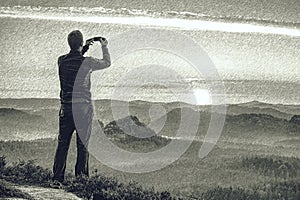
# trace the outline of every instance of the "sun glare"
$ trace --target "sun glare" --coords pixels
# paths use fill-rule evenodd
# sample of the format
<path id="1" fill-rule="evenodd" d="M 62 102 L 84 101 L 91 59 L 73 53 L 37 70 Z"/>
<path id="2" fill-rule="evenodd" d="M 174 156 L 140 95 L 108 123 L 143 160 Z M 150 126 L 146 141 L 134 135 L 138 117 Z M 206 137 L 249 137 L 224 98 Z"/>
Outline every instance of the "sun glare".
<path id="1" fill-rule="evenodd" d="M 209 90 L 205 89 L 194 89 L 193 92 L 194 95 L 196 100 L 197 105 L 208 105 L 212 103 L 211 96 Z"/>

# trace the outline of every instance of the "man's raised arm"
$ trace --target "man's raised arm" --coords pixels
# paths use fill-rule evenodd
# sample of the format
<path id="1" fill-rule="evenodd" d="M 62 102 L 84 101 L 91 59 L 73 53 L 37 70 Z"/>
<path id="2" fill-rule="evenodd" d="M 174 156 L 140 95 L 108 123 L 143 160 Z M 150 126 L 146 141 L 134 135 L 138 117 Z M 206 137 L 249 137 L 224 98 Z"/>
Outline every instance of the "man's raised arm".
<path id="1" fill-rule="evenodd" d="M 109 42 L 105 39 L 100 38 L 102 39 L 100 41 L 102 48 L 103 57 L 102 59 L 92 58 L 91 59 L 91 64 L 90 62 L 93 71 L 102 69 L 107 68 L 111 65 L 111 61 L 109 52 L 107 47 L 108 43 Z"/>

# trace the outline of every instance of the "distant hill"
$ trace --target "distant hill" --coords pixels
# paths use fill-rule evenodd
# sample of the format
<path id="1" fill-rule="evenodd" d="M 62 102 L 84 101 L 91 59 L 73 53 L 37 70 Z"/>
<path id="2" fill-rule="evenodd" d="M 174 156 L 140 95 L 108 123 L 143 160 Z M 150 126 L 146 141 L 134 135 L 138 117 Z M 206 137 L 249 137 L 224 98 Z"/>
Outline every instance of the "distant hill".
<path id="1" fill-rule="evenodd" d="M 22 123 L 39 122 L 44 119 L 41 116 L 33 114 L 30 114 L 24 111 L 15 109 L 13 108 L 0 108 L 0 117 L 1 123 L 5 122 L 6 123 L 14 123 L 18 124 Z"/>
<path id="2" fill-rule="evenodd" d="M 34 98 L 16 99 L 7 98 L 5 99 L 0 99 L 0 107 L 6 108 L 25 109 L 32 109 L 32 110 L 45 108 L 49 109 L 54 108 L 58 108 L 60 103 L 59 99 L 42 99 Z"/>
<path id="3" fill-rule="evenodd" d="M 17 140 L 15 139 L 23 140 L 27 140 L 39 138 L 43 138 L 45 134 L 51 127 L 49 127 L 49 123 L 42 116 L 33 114 L 20 110 L 19 110 L 12 108 L 0 108 L 0 130 L 1 140 L 12 140 L 10 139 Z"/>
<path id="4" fill-rule="evenodd" d="M 295 116 L 289 119 L 278 118 L 268 114 L 254 113 L 247 113 L 245 114 L 237 114 L 233 115 L 227 114 L 225 120 L 222 136 L 227 136 L 239 138 L 253 138 L 263 136 L 273 136 L 277 135 L 288 136 L 292 134 L 298 134 L 300 131 L 300 124 L 298 118 Z M 162 134 L 170 136 L 174 136 L 179 127 L 181 120 L 181 108 L 176 108 L 166 114 L 167 118 L 164 128 L 161 133 Z M 204 135 L 208 128 L 211 116 L 211 113 L 199 111 L 198 114 L 200 114 L 200 122 L 198 131 L 198 135 Z M 198 113 L 197 111 L 187 108 L 183 109 L 189 109 L 189 112 Z M 163 119 L 163 117 L 158 120 L 159 121 Z M 189 127 L 186 127 L 187 131 Z"/>
<path id="5" fill-rule="evenodd" d="M 166 117 L 164 116 L 157 120 L 155 123 L 158 123 L 166 119 L 164 126 L 160 133 L 160 134 L 172 137 L 176 136 L 177 132 L 181 123 L 183 129 L 189 130 L 190 127 L 185 124 L 181 122 L 181 108 L 175 108 L 166 114 Z M 194 127 L 198 127 L 199 131 L 198 130 L 198 134 L 204 134 L 207 130 L 210 118 L 210 113 L 206 112 L 200 112 L 193 110 L 194 109 L 183 107 L 185 113 L 190 113 L 190 115 L 196 115 L 200 116 L 200 123 L 199 125 L 197 121 L 192 121 L 191 124 Z"/>
<path id="6" fill-rule="evenodd" d="M 288 119 L 290 119 L 293 115 L 292 113 L 288 113 L 280 111 L 270 106 L 271 107 L 264 107 L 256 105 L 248 105 L 250 106 L 244 105 L 229 105 L 227 109 L 227 113 L 231 115 L 248 114 L 264 114 L 271 115 L 277 118 Z"/>
<path id="7" fill-rule="evenodd" d="M 32 139 L 36 138 L 56 138 L 58 131 L 58 112 L 60 107 L 60 103 L 58 99 L 0 99 L 0 140 Z M 227 111 L 226 122 L 224 128 L 223 135 L 239 136 L 245 134 L 250 135 L 273 134 L 288 134 L 291 132 L 296 133 L 299 127 L 289 121 L 290 119 L 300 113 L 300 108 L 296 105 L 285 105 L 277 104 L 275 105 L 254 101 L 240 104 L 227 105 Z M 167 103 L 159 102 L 134 101 L 130 102 L 117 101 L 113 101 L 106 99 L 95 101 L 95 117 L 99 120 L 106 124 L 114 120 L 111 108 L 112 102 L 118 112 L 122 112 L 122 107 L 129 105 L 129 109 L 130 115 L 134 115 L 147 126 L 151 121 L 149 110 L 154 105 L 161 106 L 167 114 L 162 116 L 157 119 L 158 124 L 166 121 L 163 128 L 160 133 L 167 136 L 175 136 L 180 124 L 181 111 L 179 107 L 182 107 L 193 114 L 200 114 L 200 121 L 198 134 L 203 135 L 206 133 L 209 123 L 211 115 L 211 105 L 200 106 L 177 102 L 171 102 Z"/>
<path id="8" fill-rule="evenodd" d="M 103 127 L 104 133 L 110 138 L 111 138 L 114 143 L 123 148 L 129 150 L 136 150 L 140 152 L 158 149 L 168 144 L 170 140 L 157 135 L 153 130 L 148 127 L 143 123 L 135 116 L 127 116 L 127 117 L 120 119 L 112 121 Z"/>
<path id="9" fill-rule="evenodd" d="M 287 114 L 289 116 L 295 115 L 300 113 L 300 106 L 298 105 L 292 105 L 276 104 L 272 104 L 256 101 L 253 101 L 249 102 L 232 105 L 230 106 L 239 106 L 240 108 L 244 108 L 253 109 L 253 112 L 251 113 L 255 113 L 255 111 L 260 109 L 261 111 L 265 111 L 264 115 L 265 114 L 276 115 L 276 111 L 277 113 L 278 111 L 280 116 L 281 115 Z M 262 113 L 263 115 L 263 112 L 259 112 Z M 241 112 L 240 114 L 242 114 Z M 278 116 L 274 116 L 276 117 Z M 270 111 L 272 112 L 269 112 Z"/>
<path id="10" fill-rule="evenodd" d="M 224 132 L 225 136 L 227 135 L 237 137 L 241 137 L 248 138 L 246 137 L 254 138 L 258 136 L 269 136 L 282 135 L 282 136 L 290 134 L 290 125 L 289 121 L 284 119 L 273 117 L 272 115 L 264 114 L 258 114 L 250 113 L 252 114 L 229 115 L 226 116 L 226 120 L 224 128 Z"/>

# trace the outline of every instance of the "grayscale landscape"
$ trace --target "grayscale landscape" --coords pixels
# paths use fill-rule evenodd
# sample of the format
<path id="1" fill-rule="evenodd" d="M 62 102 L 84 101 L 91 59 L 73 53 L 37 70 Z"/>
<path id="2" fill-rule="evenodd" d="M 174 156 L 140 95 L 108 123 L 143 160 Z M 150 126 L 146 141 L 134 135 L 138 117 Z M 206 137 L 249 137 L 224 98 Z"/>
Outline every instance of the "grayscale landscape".
<path id="1" fill-rule="evenodd" d="M 56 1 L 9 0 L 0 2 L 1 45 L 0 78 L 0 198 L 35 199 L 164 199 L 190 199 L 217 200 L 246 199 L 265 200 L 273 199 L 300 200 L 300 17 L 300 3 L 296 0 L 278 1 L 239 1 L 231 0 L 221 1 L 178 1 L 173 0 L 135 1 L 126 0 Z M 57 58 L 61 55 L 68 53 L 67 34 L 76 29 L 82 30 L 85 39 L 96 36 L 106 36 L 113 66 L 91 76 L 95 124 L 102 128 L 104 135 L 116 146 L 129 152 L 140 153 L 140 159 L 121 162 L 116 158 L 114 165 L 129 167 L 133 169 L 140 164 L 148 166 L 169 162 L 162 156 L 148 160 L 143 154 L 166 148 L 173 142 L 180 144 L 190 144 L 186 151 L 177 159 L 163 168 L 145 173 L 132 173 L 116 169 L 100 161 L 96 155 L 90 154 L 90 177 L 75 178 L 74 169 L 76 158 L 76 143 L 74 134 L 70 147 L 67 162 L 66 186 L 61 190 L 50 189 L 54 156 L 57 144 L 60 104 L 59 95 L 60 87 L 58 73 Z M 159 41 L 159 35 L 154 35 L 153 30 L 167 30 L 181 35 L 200 47 L 213 64 L 220 80 L 207 81 L 205 73 L 201 74 L 191 66 L 192 62 L 173 52 L 188 52 L 190 43 L 181 43 L 184 39 Z M 199 158 L 199 151 L 206 138 L 213 114 L 226 117 L 221 133 L 211 151 L 203 158 Z M 131 37 L 123 34 L 128 31 L 145 34 L 145 41 L 136 41 L 147 44 L 148 38 L 158 38 L 158 45 L 167 44 L 159 49 L 134 49 L 134 43 L 127 44 Z M 183 123 L 183 110 L 201 120 L 188 123 L 197 127 L 194 138 L 189 137 L 191 129 Z M 214 93 L 209 84 L 214 85 L 215 81 L 221 81 L 224 87 L 224 94 Z M 128 52 L 121 56 L 116 54 L 121 47 L 119 35 L 124 36 L 123 40 Z M 151 135 L 145 139 L 126 134 L 120 124 L 132 133 Z M 88 56 L 101 57 L 97 44 L 88 52 Z M 130 111 L 116 118 L 113 109 Z M 187 136 L 176 136 L 180 126 L 184 127 Z M 169 50 L 164 47 L 174 43 L 178 44 L 178 49 Z M 163 127 L 157 131 L 150 125 L 163 123 Z M 146 70 L 136 71 L 129 76 L 130 72 L 141 66 Z M 226 100 L 214 103 L 222 94 Z M 145 77 L 153 80 L 147 84 Z M 151 64 L 162 68 L 151 68 Z M 221 112 L 223 105 L 227 113 Z"/>

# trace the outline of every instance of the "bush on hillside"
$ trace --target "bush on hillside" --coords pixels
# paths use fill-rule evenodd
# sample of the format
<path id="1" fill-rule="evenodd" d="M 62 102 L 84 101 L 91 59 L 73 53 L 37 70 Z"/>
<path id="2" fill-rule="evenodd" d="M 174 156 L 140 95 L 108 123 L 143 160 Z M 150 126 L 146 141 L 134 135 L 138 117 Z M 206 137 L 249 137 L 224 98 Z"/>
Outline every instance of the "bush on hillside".
<path id="1" fill-rule="evenodd" d="M 293 181 L 272 183 L 269 184 L 259 185 L 251 189 L 227 187 L 228 188 L 218 186 L 214 188 L 210 189 L 202 194 L 200 199 L 207 200 L 233 200 L 231 199 L 238 200 L 268 200 L 272 199 L 291 200 L 300 200 L 300 180 L 297 181 Z"/>
<path id="2" fill-rule="evenodd" d="M 157 199 L 170 200 L 174 199 L 169 192 L 165 191 L 160 193 L 161 192 L 154 191 L 154 189 L 145 189 L 136 183 L 123 184 L 119 182 L 114 178 L 107 177 L 99 175 L 94 175 L 89 178 L 84 176 L 75 178 L 73 175 L 67 174 L 66 177 L 66 183 L 65 190 L 73 193 L 82 198 L 89 199 L 94 195 L 102 196 L 102 199 L 112 200 L 127 199 L 134 199 L 138 200 L 147 199 Z M 18 163 L 16 163 L 12 166 L 4 166 L 0 175 L 0 179 L 4 179 L 13 183 L 22 184 L 43 186 L 48 187 L 51 180 L 52 174 L 50 170 L 41 167 L 36 165 L 34 161 L 21 161 Z M 4 155 L 1 162 L 6 163 Z"/>
<path id="3" fill-rule="evenodd" d="M 4 156 L 0 156 L 0 170 L 1 174 L 2 172 L 5 168 L 6 164 L 6 157 Z"/>
<path id="4" fill-rule="evenodd" d="M 295 176 L 300 175 L 300 159 L 296 158 L 289 158 L 277 157 L 271 158 L 273 157 L 266 157 L 255 156 L 251 157 L 248 157 L 242 158 L 241 164 L 243 168 L 254 170 L 264 175 L 266 175 L 285 178 L 287 179 L 292 176 Z"/>
<path id="5" fill-rule="evenodd" d="M 51 171 L 47 169 L 45 169 L 35 164 L 34 160 L 30 160 L 26 162 L 25 161 L 21 161 L 18 163 L 13 164 L 13 166 L 8 166 L 3 169 L 0 178 L 13 182 L 20 184 L 31 184 L 46 185 L 49 181 L 51 179 L 52 175 Z"/>
<path id="6" fill-rule="evenodd" d="M 0 179 L 0 198 L 20 198 L 32 200 L 34 199 L 29 195 L 28 194 L 21 191 L 15 188 L 14 188 L 8 183 Z"/>
<path id="7" fill-rule="evenodd" d="M 223 188 L 219 186 L 218 186 L 215 188 L 209 189 L 209 190 L 201 195 L 201 199 L 208 200 L 251 200 L 260 200 L 262 197 L 255 191 L 246 190 L 242 188 L 231 188 L 233 187 Z"/>

